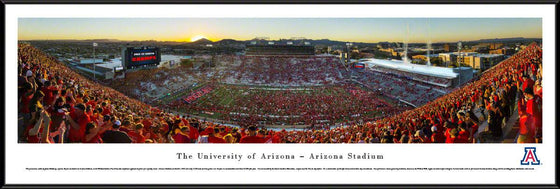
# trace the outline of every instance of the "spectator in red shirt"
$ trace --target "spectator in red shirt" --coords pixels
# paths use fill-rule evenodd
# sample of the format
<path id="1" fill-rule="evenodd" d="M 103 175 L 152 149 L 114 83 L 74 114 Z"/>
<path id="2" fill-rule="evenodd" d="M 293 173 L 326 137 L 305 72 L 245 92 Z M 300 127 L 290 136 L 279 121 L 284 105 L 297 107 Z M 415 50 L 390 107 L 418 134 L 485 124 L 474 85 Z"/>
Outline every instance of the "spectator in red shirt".
<path id="1" fill-rule="evenodd" d="M 250 126 L 248 129 L 248 134 L 242 138 L 241 139 L 239 143 L 265 143 L 264 138 L 256 136 L 257 134 L 257 128 L 254 126 Z"/>
<path id="2" fill-rule="evenodd" d="M 53 105 L 55 99 L 57 94 L 58 94 L 58 89 L 54 86 L 51 85 L 51 81 L 45 81 L 45 85 L 42 88 L 42 92 L 45 94 L 44 101 L 45 106 L 49 106 Z"/>
<path id="3" fill-rule="evenodd" d="M 111 127 L 110 123 L 108 122 L 100 127 L 98 126 L 93 122 L 89 122 L 86 126 L 86 131 L 84 137 L 84 143 L 103 143 L 103 141 L 100 134 L 103 133 Z"/>
<path id="4" fill-rule="evenodd" d="M 226 143 L 235 143 L 234 139 L 235 140 L 236 139 L 232 136 L 231 132 L 230 134 L 226 134 L 223 139 L 224 139 Z"/>
<path id="5" fill-rule="evenodd" d="M 542 100 L 542 91 L 541 80 L 537 80 L 535 83 L 534 88 L 534 93 L 535 95 L 540 97 Z"/>
<path id="6" fill-rule="evenodd" d="M 179 129 L 176 129 L 179 131 L 175 131 L 175 133 L 172 137 L 175 143 L 192 143 L 193 141 L 189 136 L 190 129 L 188 126 L 184 126 Z"/>
<path id="7" fill-rule="evenodd" d="M 132 132 L 133 132 L 132 124 L 129 119 L 125 119 L 122 123 L 122 125 L 119 129 L 119 130 L 128 134 Z M 113 121 L 112 119 L 113 123 L 116 119 L 115 117 L 112 117 Z"/>
<path id="8" fill-rule="evenodd" d="M 140 123 L 138 124 L 136 124 L 135 127 L 133 131 L 129 131 L 128 134 L 134 143 L 145 143 L 146 138 L 143 134 L 143 131 L 144 125 Z"/>
<path id="9" fill-rule="evenodd" d="M 542 102 L 539 96 L 535 96 L 533 93 L 533 89 L 531 88 L 526 88 L 523 93 L 525 98 L 526 103 L 526 109 L 524 113 L 529 114 L 526 116 L 529 116 L 530 122 L 531 126 L 529 128 L 533 129 L 535 134 L 536 140 L 536 142 L 542 142 L 542 106 L 541 108 Z"/>
<path id="10" fill-rule="evenodd" d="M 218 133 L 219 133 L 219 129 L 218 128 L 214 128 L 213 131 L 208 134 L 208 143 L 226 143 L 226 142 L 223 138 L 217 137 L 215 136 L 217 132 Z"/>
<path id="11" fill-rule="evenodd" d="M 21 113 L 24 114 L 24 121 L 29 121 L 31 118 L 30 112 L 29 105 L 34 96 L 35 92 L 35 88 L 33 84 L 29 82 L 25 82 L 22 88 L 24 92 L 21 95 L 19 102 L 20 103 L 18 108 Z"/>
<path id="12" fill-rule="evenodd" d="M 49 107 L 47 111 L 48 111 L 51 116 L 51 123 L 50 132 L 55 134 L 57 130 L 66 130 L 66 126 L 65 125 L 63 129 L 62 127 L 64 125 L 62 125 L 65 116 L 68 111 L 66 107 L 64 106 L 65 102 L 64 103 L 64 98 L 60 97 L 58 97 L 55 102 L 53 106 Z M 63 137 L 64 133 L 59 133 L 59 135 L 53 138 L 56 143 L 62 143 L 63 141 Z"/>
<path id="13" fill-rule="evenodd" d="M 31 112 L 29 108 L 30 103 L 34 96 L 36 87 L 35 85 L 29 82 L 25 82 L 23 85 L 22 89 L 22 93 L 20 97 L 19 102 L 18 111 L 22 114 L 23 118 L 23 123 L 19 125 L 18 129 L 19 137 L 20 135 L 20 140 L 25 140 L 24 138 L 25 126 L 29 125 L 29 121 L 33 118 Z"/>
<path id="14" fill-rule="evenodd" d="M 264 142 L 267 143 L 272 143 L 272 136 L 268 135 L 266 135 L 266 130 L 262 129 L 257 132 L 258 133 L 257 136 L 263 138 Z"/>
<path id="15" fill-rule="evenodd" d="M 71 112 L 70 115 L 66 115 L 65 118 L 68 122 L 70 126 L 68 139 L 70 143 L 83 142 L 84 140 L 84 135 L 86 128 L 87 123 L 91 121 L 89 115 L 85 114 L 85 110 L 86 108 L 84 104 L 80 103 L 74 107 L 74 111 Z"/>
<path id="16" fill-rule="evenodd" d="M 458 132 L 456 128 L 448 130 L 449 132 L 449 133 L 446 139 L 445 143 L 458 143 L 457 138 Z"/>
<path id="17" fill-rule="evenodd" d="M 146 119 L 145 117 L 142 121 L 143 126 L 146 128 L 148 128 L 152 126 L 152 122 L 150 116 L 148 115 L 147 114 Z"/>
<path id="18" fill-rule="evenodd" d="M 535 130 L 532 117 L 530 114 L 526 113 L 526 110 L 520 110 L 519 119 L 519 135 L 517 141 L 517 143 L 535 143 Z"/>
<path id="19" fill-rule="evenodd" d="M 236 127 L 231 130 L 231 134 L 233 138 L 233 140 L 232 138 L 233 143 L 238 143 L 241 139 L 242 137 L 240 133 L 238 128 Z"/>
<path id="20" fill-rule="evenodd" d="M 528 77 L 530 76 L 524 75 L 523 76 L 523 82 L 521 90 L 525 91 L 528 88 L 533 89 L 534 82 L 533 80 Z"/>
<path id="21" fill-rule="evenodd" d="M 459 133 L 458 131 L 457 137 L 455 141 L 455 143 L 468 143 L 469 141 L 469 132 L 468 132 L 464 123 L 462 123 L 458 128 Z"/>
<path id="22" fill-rule="evenodd" d="M 102 106 L 103 110 L 102 114 L 104 115 L 108 115 L 112 113 L 112 109 L 111 105 L 104 101 L 103 103 L 102 101 Z"/>
<path id="23" fill-rule="evenodd" d="M 155 143 L 158 142 L 158 139 L 163 138 L 159 127 L 161 127 L 160 123 L 155 123 L 157 124 L 153 124 L 150 128 L 147 128 L 146 135 L 146 139 L 153 139 L 151 140 Z"/>

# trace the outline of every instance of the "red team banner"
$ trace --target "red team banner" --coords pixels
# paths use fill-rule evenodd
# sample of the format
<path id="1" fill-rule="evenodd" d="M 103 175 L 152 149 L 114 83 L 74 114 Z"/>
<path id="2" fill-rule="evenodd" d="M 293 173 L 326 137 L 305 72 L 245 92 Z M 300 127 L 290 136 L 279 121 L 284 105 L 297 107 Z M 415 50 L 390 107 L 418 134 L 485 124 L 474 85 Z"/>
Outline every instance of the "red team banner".
<path id="1" fill-rule="evenodd" d="M 209 87 L 205 87 L 195 92 L 184 98 L 182 99 L 187 103 L 191 103 L 193 102 L 204 95 L 210 93 L 213 89 L 214 88 L 207 86 Z"/>

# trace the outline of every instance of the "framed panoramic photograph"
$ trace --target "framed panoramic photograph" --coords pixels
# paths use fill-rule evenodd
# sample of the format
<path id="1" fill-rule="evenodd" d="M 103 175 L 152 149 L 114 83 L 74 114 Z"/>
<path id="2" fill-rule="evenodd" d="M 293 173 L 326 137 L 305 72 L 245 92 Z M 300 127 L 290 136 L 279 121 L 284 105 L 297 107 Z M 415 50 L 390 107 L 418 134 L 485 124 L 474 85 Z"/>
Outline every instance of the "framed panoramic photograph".
<path id="1" fill-rule="evenodd" d="M 5 5 L 5 147 L 5 187 L 69 186 L 92 187 L 269 187 L 443 187 L 460 187 L 557 187 L 555 94 L 556 90 L 556 8 L 553 1 L 540 4 L 196 4 L 9 4 Z"/>

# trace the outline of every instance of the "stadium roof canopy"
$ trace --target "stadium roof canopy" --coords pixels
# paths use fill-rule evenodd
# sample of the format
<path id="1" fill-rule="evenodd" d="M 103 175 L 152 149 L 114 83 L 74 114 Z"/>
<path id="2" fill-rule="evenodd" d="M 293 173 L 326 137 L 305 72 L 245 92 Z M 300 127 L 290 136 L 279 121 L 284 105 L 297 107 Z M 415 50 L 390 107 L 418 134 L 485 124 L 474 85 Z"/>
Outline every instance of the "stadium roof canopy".
<path id="1" fill-rule="evenodd" d="M 121 58 L 113 58 L 115 59 L 110 59 L 109 61 L 102 64 L 98 64 L 97 66 L 112 69 L 115 67 L 116 67 L 122 66 L 121 59 Z"/>
<path id="2" fill-rule="evenodd" d="M 425 75 L 449 79 L 453 79 L 458 77 L 459 73 L 455 73 L 452 68 L 441 67 L 422 65 L 417 64 L 405 63 L 401 60 L 387 60 L 381 59 L 369 58 L 367 59 L 360 59 L 359 62 L 365 64 L 369 67 L 377 66 L 407 72 Z"/>

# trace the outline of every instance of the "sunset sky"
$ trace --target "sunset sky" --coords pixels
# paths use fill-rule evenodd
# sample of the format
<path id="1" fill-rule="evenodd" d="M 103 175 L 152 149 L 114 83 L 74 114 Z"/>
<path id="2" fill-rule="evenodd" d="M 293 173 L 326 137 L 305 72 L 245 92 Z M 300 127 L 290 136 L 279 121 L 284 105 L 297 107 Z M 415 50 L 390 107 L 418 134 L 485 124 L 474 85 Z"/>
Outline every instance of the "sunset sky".
<path id="1" fill-rule="evenodd" d="M 405 38 L 408 24 L 408 33 L 409 42 L 425 42 L 429 39 L 433 42 L 450 42 L 494 38 L 524 37 L 529 38 L 542 38 L 542 19 L 537 18 L 398 18 L 20 18 L 18 24 L 18 40 L 89 39 L 149 40 L 168 41 L 190 41 L 194 39 L 204 37 L 214 41 L 225 39 L 247 40 L 257 37 L 268 37 L 273 40 L 282 38 L 303 37 L 310 39 L 328 39 L 340 41 L 363 42 L 374 42 L 387 41 L 402 42 Z"/>

